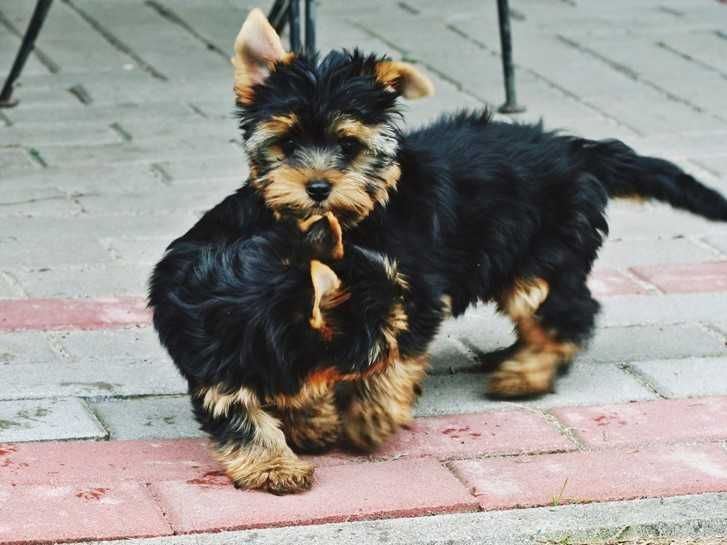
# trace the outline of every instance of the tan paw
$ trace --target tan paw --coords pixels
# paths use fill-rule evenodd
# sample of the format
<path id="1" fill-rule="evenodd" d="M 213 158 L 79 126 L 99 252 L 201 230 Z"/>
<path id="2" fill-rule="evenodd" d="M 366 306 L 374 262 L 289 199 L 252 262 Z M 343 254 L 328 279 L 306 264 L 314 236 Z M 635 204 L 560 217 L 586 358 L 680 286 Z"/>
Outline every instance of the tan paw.
<path id="1" fill-rule="evenodd" d="M 310 489 L 313 483 L 314 473 L 314 465 L 295 458 L 281 458 L 269 461 L 270 465 L 262 465 L 257 473 L 253 473 L 243 482 L 236 482 L 236 486 L 244 488 L 252 488 L 265 490 L 277 495 L 299 493 Z"/>
<path id="2" fill-rule="evenodd" d="M 366 452 L 375 450 L 401 427 L 409 425 L 413 419 L 411 407 L 397 404 L 393 402 L 384 406 L 357 400 L 353 402 L 343 417 L 343 433 L 348 444 L 355 449 Z"/>

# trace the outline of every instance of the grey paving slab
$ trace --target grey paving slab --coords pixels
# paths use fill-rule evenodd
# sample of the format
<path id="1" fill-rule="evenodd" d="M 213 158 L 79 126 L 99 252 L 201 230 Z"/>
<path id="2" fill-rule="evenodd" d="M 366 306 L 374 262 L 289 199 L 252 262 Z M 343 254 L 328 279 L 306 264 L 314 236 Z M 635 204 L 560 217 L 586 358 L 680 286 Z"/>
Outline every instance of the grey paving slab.
<path id="1" fill-rule="evenodd" d="M 192 156 L 207 157 L 224 157 L 234 153 L 240 147 L 228 142 L 216 144 L 190 138 L 186 140 L 178 140 L 173 143 L 156 141 L 143 143 L 125 142 L 121 144 L 103 144 L 95 146 L 38 146 L 39 151 L 48 165 L 62 168 L 95 164 L 100 163 L 114 164 L 123 163 L 150 163 Z"/>
<path id="2" fill-rule="evenodd" d="M 100 265 L 58 266 L 23 269 L 6 269 L 18 282 L 24 291 L 30 297 L 44 298 L 49 297 L 65 297 L 72 298 L 101 297 L 115 295 L 145 295 L 147 288 L 147 282 L 152 268 L 147 265 L 137 265 L 114 262 L 107 265 Z"/>
<path id="3" fill-rule="evenodd" d="M 127 360 L 111 358 L 105 361 L 91 359 L 80 362 L 18 365 L 0 366 L 0 381 L 3 385 L 0 395 L 0 399 L 10 400 L 32 398 L 59 397 L 73 396 L 80 397 L 107 397 L 153 395 L 184 394 L 187 390 L 187 385 L 171 362 L 165 359 L 150 361 L 135 359 Z"/>
<path id="4" fill-rule="evenodd" d="M 46 333 L 38 331 L 22 331 L 24 332 L 0 333 L 0 366 L 9 366 L 18 364 L 39 363 L 48 364 L 61 361 L 59 354 L 52 348 Z"/>
<path id="5" fill-rule="evenodd" d="M 69 194 L 76 193 L 88 193 L 113 194 L 143 190 L 163 185 L 160 174 L 149 165 L 100 165 L 89 165 L 73 168 L 48 168 L 16 173 L 3 179 L 3 188 L 9 191 L 30 191 L 38 188 L 42 189 L 55 188 Z"/>
<path id="6" fill-rule="evenodd" d="M 157 335 L 151 326 L 126 329 L 110 330 L 53 332 L 48 334 L 53 343 L 69 358 L 76 361 L 105 361 L 112 359 L 151 361 L 162 361 L 168 358 L 166 353 L 159 343 Z"/>
<path id="7" fill-rule="evenodd" d="M 717 233 L 723 233 L 727 231 L 727 224 L 718 222 L 712 222 L 680 210 L 673 209 L 667 205 L 659 203 L 637 204 L 619 200 L 610 203 L 607 211 L 610 229 L 610 237 L 615 239 L 630 238 L 635 236 L 652 238 L 665 237 L 671 238 L 676 235 L 695 235 Z"/>
<path id="8" fill-rule="evenodd" d="M 150 439 L 190 437 L 200 437 L 204 435 L 200 430 L 193 416 L 189 399 L 185 396 L 176 397 L 169 396 L 165 397 L 149 397 L 133 399 L 116 399 L 89 403 L 109 433 L 111 439 Z"/>
<path id="9" fill-rule="evenodd" d="M 518 406 L 541 408 L 574 405 L 590 405 L 614 403 L 657 398 L 652 392 L 614 364 L 589 365 L 576 363 L 566 375 L 559 378 L 556 384 L 556 392 L 537 399 L 517 401 Z M 510 408 L 514 405 L 509 402 L 488 399 L 485 394 L 487 375 L 478 373 L 458 373 L 460 374 L 429 376 L 424 383 L 424 393 L 416 407 L 416 415 L 421 416 L 470 413 Z"/>
<path id="10" fill-rule="evenodd" d="M 643 544 L 723 545 L 727 531 L 727 519 L 723 516 L 727 506 L 727 495 L 718 493 L 695 496 L 669 497 L 638 500 L 461 514 L 444 515 L 269 529 L 116 541 L 95 542 L 95 545 L 219 545 L 230 543 L 245 543 L 249 545 L 352 545 L 380 543 L 390 545 L 543 545 L 603 543 Z"/>
<path id="11" fill-rule="evenodd" d="M 27 233 L 18 232 L 12 235 L 0 235 L 0 267 L 14 268 L 21 267 L 33 267 L 44 268 L 65 265 L 101 263 L 106 263 L 111 261 L 110 253 L 96 239 L 89 237 L 70 237 L 61 232 L 53 239 L 55 244 L 48 244 L 48 233 L 44 234 L 43 239 L 34 241 Z M 26 206 L 25 210 L 34 210 L 35 208 Z"/>
<path id="12" fill-rule="evenodd" d="M 720 252 L 722 260 L 727 254 L 727 234 L 723 235 L 718 235 L 710 236 L 705 238 L 705 242 L 710 246 L 714 248 Z"/>
<path id="13" fill-rule="evenodd" d="M 0 150 L 0 171 L 2 171 L 4 177 L 8 177 L 18 173 L 22 174 L 28 172 L 36 171 L 41 169 L 40 165 L 32 160 L 26 150 L 18 148 L 6 148 Z"/>
<path id="14" fill-rule="evenodd" d="M 24 295 L 21 288 L 18 286 L 7 277 L 0 273 L 0 298 L 11 299 L 21 297 Z"/>
<path id="15" fill-rule="evenodd" d="M 609 297 L 601 299 L 602 311 L 597 322 L 602 326 L 613 326 L 655 324 L 670 324 L 701 321 L 708 322 L 724 315 L 724 309 L 727 304 L 727 294 L 716 292 L 707 293 L 643 296 L 619 296 Z"/>
<path id="16" fill-rule="evenodd" d="M 701 358 L 692 357 L 682 359 L 658 360 L 635 363 L 631 366 L 661 393 L 669 397 L 692 397 L 727 394 L 727 358 Z"/>
<path id="17" fill-rule="evenodd" d="M 688 324 L 682 325 L 662 325 L 623 327 L 613 327 L 598 329 L 587 351 L 577 357 L 580 362 L 629 362 L 641 360 L 687 357 L 693 355 L 711 356 L 727 355 L 727 347 L 722 337 L 704 327 Z"/>
<path id="18" fill-rule="evenodd" d="M 98 33 L 93 31 L 66 3 L 55 4 L 37 40 L 37 45 L 52 58 L 54 62 L 62 66 L 64 71 L 91 71 L 96 72 L 108 70 L 115 66 L 121 67 L 131 61 L 128 57 L 115 48 Z M 23 0 L 8 0 L 3 3 L 2 12 L 20 28 L 24 29 L 29 19 L 28 3 Z"/>
<path id="19" fill-rule="evenodd" d="M 19 127 L 13 126 L 0 129 L 0 147 L 21 143 L 25 146 L 46 146 L 75 144 L 76 145 L 90 145 L 102 143 L 122 142 L 120 135 L 107 126 L 91 125 L 73 125 L 51 124 L 49 126 L 39 127 Z"/>
<path id="20" fill-rule="evenodd" d="M 461 370 L 478 368 L 480 365 L 477 356 L 462 343 L 453 338 L 439 335 L 432 343 L 429 348 L 431 369 L 429 370 L 433 374 L 453 374 Z"/>
<path id="21" fill-rule="evenodd" d="M 116 259 L 131 263 L 152 265 L 160 260 L 166 248 L 172 239 L 168 237 L 128 237 L 124 238 L 109 238 L 102 241 Z"/>
<path id="22" fill-rule="evenodd" d="M 600 251 L 596 266 L 623 269 L 634 266 L 643 265 L 713 261 L 721 258 L 717 252 L 686 238 L 679 236 L 678 238 L 642 239 L 608 239 Z M 639 235 L 635 232 L 634 237 Z"/>
<path id="23" fill-rule="evenodd" d="M 68 399 L 47 399 L 0 401 L 0 442 L 12 442 L 71 439 L 104 439 L 108 434 L 82 400 L 74 398 Z"/>

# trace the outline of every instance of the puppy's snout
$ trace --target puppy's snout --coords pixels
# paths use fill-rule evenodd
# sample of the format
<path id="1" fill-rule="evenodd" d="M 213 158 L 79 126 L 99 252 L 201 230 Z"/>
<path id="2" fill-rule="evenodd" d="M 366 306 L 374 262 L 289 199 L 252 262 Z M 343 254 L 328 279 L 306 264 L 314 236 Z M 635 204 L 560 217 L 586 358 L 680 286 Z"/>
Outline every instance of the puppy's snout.
<path id="1" fill-rule="evenodd" d="M 319 179 L 317 180 L 313 180 L 308 183 L 306 188 L 307 193 L 313 201 L 320 202 L 326 199 L 330 195 L 331 189 L 331 185 L 328 181 Z"/>

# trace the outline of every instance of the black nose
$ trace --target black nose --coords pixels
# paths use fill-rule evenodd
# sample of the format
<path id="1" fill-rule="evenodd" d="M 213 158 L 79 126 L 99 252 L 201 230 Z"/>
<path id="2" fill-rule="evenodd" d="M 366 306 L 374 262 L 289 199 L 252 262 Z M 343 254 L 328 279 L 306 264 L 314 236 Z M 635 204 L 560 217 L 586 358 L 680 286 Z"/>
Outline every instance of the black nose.
<path id="1" fill-rule="evenodd" d="M 306 188 L 308 195 L 315 201 L 320 202 L 326 199 L 329 195 L 331 191 L 331 184 L 324 180 L 314 180 L 309 182 Z"/>

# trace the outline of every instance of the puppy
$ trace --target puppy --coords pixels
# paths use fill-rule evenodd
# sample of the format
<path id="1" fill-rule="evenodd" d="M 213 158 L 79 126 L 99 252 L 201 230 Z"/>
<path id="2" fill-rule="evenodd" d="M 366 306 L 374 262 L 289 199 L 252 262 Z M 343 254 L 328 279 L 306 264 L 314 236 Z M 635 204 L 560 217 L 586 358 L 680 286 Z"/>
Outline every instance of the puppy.
<path id="1" fill-rule="evenodd" d="M 727 201 L 666 160 L 641 156 L 618 140 L 595 141 L 546 131 L 539 125 L 496 123 L 485 110 L 445 116 L 425 128 L 409 132 L 399 130 L 399 97 L 414 99 L 432 94 L 432 83 L 412 65 L 354 51 L 335 51 L 322 58 L 289 53 L 259 10 L 252 10 L 234 43 L 234 88 L 251 176 L 243 187 L 214 208 L 169 249 L 172 256 L 191 244 L 208 252 L 222 252 L 280 224 L 332 213 L 340 220 L 346 244 L 384 255 L 409 282 L 400 310 L 407 322 L 395 335 L 397 355 L 365 369 L 356 358 L 348 363 L 356 369 L 353 395 L 339 415 L 344 439 L 360 449 L 373 449 L 407 420 L 423 371 L 422 359 L 442 320 L 480 302 L 492 302 L 513 320 L 519 340 L 491 377 L 488 386 L 490 395 L 509 398 L 542 394 L 553 390 L 555 378 L 591 336 L 599 306 L 585 284 L 608 227 L 603 213 L 610 197 L 653 198 L 714 220 L 727 221 Z M 302 356 L 275 376 L 232 382 L 224 394 L 195 394 L 217 415 L 234 402 L 258 410 L 266 391 L 308 397 L 309 387 L 300 378 L 308 368 Z M 203 369 L 217 378 L 217 368 L 233 368 L 232 363 L 210 357 L 199 348 L 182 355 L 189 369 Z M 198 286 L 190 281 L 188 265 L 158 269 L 159 279 L 176 273 L 178 286 L 193 295 Z M 232 460 L 249 443 L 246 431 L 224 443 Z M 228 286 L 209 278 L 206 288 L 227 294 Z M 231 310 L 214 321 L 216 327 L 236 327 L 224 324 Z M 246 352 L 252 358 L 268 352 L 253 347 Z M 258 487 L 259 481 L 245 477 L 236 481 Z M 282 485 L 277 491 L 296 491 L 300 486 Z M 343 370 L 347 361 L 333 360 Z M 286 472 L 275 468 L 265 475 Z"/>
<path id="2" fill-rule="evenodd" d="M 383 367 L 397 368 L 397 334 L 407 326 L 402 300 L 407 284 L 394 265 L 380 254 L 348 245 L 344 258 L 338 222 L 330 215 L 297 225 L 280 223 L 247 238 L 205 241 L 186 236 L 173 242 L 152 275 L 149 300 L 159 338 L 188 382 L 195 416 L 213 443 L 214 453 L 237 486 L 287 493 L 306 489 L 312 484 L 313 466 L 297 458 L 290 447 L 300 451 L 319 451 L 336 442 L 342 430 L 334 395 L 333 384 L 363 377 Z M 406 391 L 400 403 L 404 412 L 409 411 L 415 391 Z M 410 412 L 398 416 L 397 426 L 411 417 Z M 329 266 L 318 259 L 329 259 Z"/>

